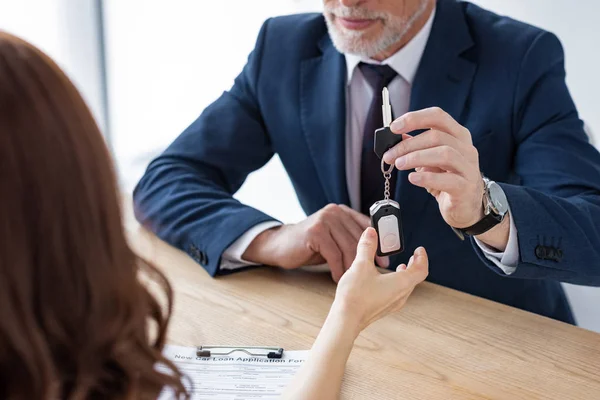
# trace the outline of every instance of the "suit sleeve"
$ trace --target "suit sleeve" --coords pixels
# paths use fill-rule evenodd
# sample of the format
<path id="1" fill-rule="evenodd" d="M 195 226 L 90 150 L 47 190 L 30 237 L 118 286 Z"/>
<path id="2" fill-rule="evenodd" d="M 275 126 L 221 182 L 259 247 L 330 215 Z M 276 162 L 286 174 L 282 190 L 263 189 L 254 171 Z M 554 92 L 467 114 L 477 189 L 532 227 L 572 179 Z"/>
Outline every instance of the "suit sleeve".
<path id="1" fill-rule="evenodd" d="M 552 34 L 543 31 L 533 42 L 523 59 L 514 102 L 514 118 L 515 150 L 513 163 L 517 184 L 501 184 L 507 196 L 518 234 L 519 258 L 516 270 L 509 278 L 547 279 L 590 286 L 600 286 L 600 154 L 589 142 L 565 81 L 564 54 L 559 40 Z M 476 248 L 482 260 L 497 273 L 504 274 Z"/>
<path id="2" fill-rule="evenodd" d="M 262 118 L 257 97 L 257 89 L 264 41 L 268 28 L 268 20 L 260 31 L 256 46 L 241 74 L 237 77 L 231 90 L 225 93 L 205 110 L 157 159 L 153 160 L 134 191 L 135 216 L 140 222 L 170 244 L 186 252 L 206 269 L 213 276 L 218 273 L 222 255 L 225 249 L 250 228 L 260 223 L 275 220 L 269 216 L 234 199 L 233 195 L 241 186 L 249 173 L 262 167 L 274 154 L 272 146 Z"/>

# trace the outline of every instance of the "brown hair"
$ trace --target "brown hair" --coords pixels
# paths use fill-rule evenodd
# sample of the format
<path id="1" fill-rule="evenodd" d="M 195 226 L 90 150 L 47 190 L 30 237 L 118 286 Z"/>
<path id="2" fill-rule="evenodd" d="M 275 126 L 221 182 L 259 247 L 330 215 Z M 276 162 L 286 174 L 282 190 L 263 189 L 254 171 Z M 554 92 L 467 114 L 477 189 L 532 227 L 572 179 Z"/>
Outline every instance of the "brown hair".
<path id="1" fill-rule="evenodd" d="M 172 290 L 166 278 L 155 268 L 139 261 L 127 244 L 122 222 L 117 182 L 107 147 L 89 110 L 75 87 L 51 59 L 33 46 L 0 30 L 0 399 L 121 399 L 156 398 L 164 386 L 172 387 L 177 398 L 188 398 L 181 374 L 161 353 L 171 312 Z M 158 284 L 167 301 L 163 306 L 139 280 L 140 271 Z"/>

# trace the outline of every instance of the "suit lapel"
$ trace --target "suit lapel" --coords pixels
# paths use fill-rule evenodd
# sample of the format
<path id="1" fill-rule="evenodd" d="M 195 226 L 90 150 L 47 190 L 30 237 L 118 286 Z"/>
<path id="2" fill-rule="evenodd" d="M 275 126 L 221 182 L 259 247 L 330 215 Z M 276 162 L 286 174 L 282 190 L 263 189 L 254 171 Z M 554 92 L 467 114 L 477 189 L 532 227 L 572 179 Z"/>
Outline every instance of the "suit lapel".
<path id="1" fill-rule="evenodd" d="M 322 54 L 316 57 L 304 60 L 301 65 L 300 90 L 300 112 L 302 128 L 314 163 L 317 169 L 319 180 L 329 203 L 349 204 L 349 197 L 346 180 L 345 161 L 346 100 L 346 68 L 344 56 L 334 48 L 327 34 L 319 44 Z"/>
<path id="2" fill-rule="evenodd" d="M 435 18 L 430 36 L 412 87 L 411 96 L 410 111 L 414 111 L 434 106 L 441 107 L 460 123 L 477 65 L 460 56 L 468 49 L 472 47 L 473 43 L 461 5 L 453 0 L 439 0 Z M 396 197 L 401 205 L 403 221 L 405 228 L 406 242 L 409 243 L 411 235 L 419 226 L 419 221 L 429 202 L 435 200 L 423 189 L 412 185 L 408 180 L 408 176 L 411 171 L 400 171 L 397 176 Z"/>

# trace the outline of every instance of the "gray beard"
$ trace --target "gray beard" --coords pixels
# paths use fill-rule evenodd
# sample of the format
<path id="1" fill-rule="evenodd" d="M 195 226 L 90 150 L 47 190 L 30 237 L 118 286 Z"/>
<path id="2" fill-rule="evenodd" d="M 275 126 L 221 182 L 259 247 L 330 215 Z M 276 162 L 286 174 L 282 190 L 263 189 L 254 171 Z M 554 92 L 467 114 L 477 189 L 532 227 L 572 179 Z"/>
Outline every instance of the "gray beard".
<path id="1" fill-rule="evenodd" d="M 424 14 L 427 9 L 428 1 L 422 1 L 420 7 L 411 17 L 406 20 L 397 20 L 387 19 L 386 24 L 382 33 L 379 37 L 367 43 L 362 37 L 362 32 L 344 31 L 335 26 L 328 13 L 325 13 L 325 18 L 329 34 L 335 47 L 340 53 L 356 55 L 363 58 L 371 58 L 383 52 L 397 43 L 404 39 L 409 30 L 413 27 L 414 23 Z"/>

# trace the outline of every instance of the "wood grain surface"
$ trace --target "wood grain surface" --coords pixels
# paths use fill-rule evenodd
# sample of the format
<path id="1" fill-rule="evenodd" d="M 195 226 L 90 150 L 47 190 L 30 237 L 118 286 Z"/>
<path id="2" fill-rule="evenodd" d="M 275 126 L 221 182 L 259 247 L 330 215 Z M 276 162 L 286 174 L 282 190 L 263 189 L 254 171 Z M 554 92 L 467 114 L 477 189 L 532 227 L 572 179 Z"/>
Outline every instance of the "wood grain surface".
<path id="1" fill-rule="evenodd" d="M 364 331 L 357 340 L 348 365 L 343 386 L 342 399 L 600 399 L 600 335 L 589 331 L 429 283 L 424 283 L 417 288 L 402 311 L 377 322 Z M 312 270 L 284 271 L 273 268 L 262 268 L 213 279 L 187 255 L 171 247 L 142 229 L 130 223 L 128 229 L 132 246 L 139 255 L 158 266 L 165 272 L 176 292 L 174 315 L 169 334 L 170 343 L 182 345 L 237 345 L 280 346 L 290 350 L 309 349 L 326 316 L 335 292 L 335 286 L 326 272 Z"/>

